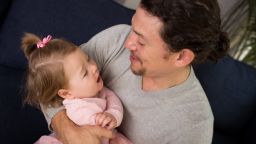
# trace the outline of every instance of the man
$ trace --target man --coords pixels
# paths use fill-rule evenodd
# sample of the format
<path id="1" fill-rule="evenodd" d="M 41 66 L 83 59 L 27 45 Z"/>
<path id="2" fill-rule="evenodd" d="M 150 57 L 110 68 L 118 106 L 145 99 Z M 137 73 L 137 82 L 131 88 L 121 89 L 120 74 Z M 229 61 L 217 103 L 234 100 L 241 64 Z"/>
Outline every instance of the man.
<path id="1" fill-rule="evenodd" d="M 212 139 L 213 129 L 213 117 L 211 109 L 206 96 L 199 82 L 195 76 L 191 64 L 205 61 L 207 59 L 215 61 L 226 53 L 228 46 L 228 40 L 220 29 L 220 11 L 216 0 L 142 0 L 132 19 L 132 27 L 125 25 L 120 25 L 112 27 L 98 34 L 85 44 L 81 45 L 81 48 L 90 54 L 97 63 L 99 67 L 106 86 L 115 91 L 123 103 L 124 109 L 124 118 L 119 131 L 129 138 L 134 144 L 152 144 L 161 143 L 184 144 L 210 144 Z M 110 138 L 114 136 L 111 131 L 95 126 L 89 126 L 79 127 L 75 125 L 67 118 L 64 110 L 56 109 L 47 109 L 46 116 L 53 129 L 64 143 L 81 144 L 99 143 L 99 138 L 104 137 Z"/>

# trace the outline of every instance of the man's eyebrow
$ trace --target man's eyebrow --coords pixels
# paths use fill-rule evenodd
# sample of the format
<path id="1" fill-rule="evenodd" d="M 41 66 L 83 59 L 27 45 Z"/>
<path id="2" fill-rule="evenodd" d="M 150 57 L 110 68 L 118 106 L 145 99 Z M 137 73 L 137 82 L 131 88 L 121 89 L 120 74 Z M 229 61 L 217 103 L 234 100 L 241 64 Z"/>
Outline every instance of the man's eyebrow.
<path id="1" fill-rule="evenodd" d="M 145 39 L 144 35 L 137 31 L 137 29 L 136 31 L 132 25 L 132 31 L 142 38 Z M 133 23 L 133 21 L 134 17 L 132 17 L 131 26 Z"/>
<path id="2" fill-rule="evenodd" d="M 136 34 L 144 40 L 146 41 L 147 40 L 143 34 L 138 32 L 139 31 L 137 31 L 133 29 L 133 32 Z"/>
<path id="3" fill-rule="evenodd" d="M 133 29 L 134 32 L 141 37 L 144 38 L 144 36 L 140 33 Z"/>

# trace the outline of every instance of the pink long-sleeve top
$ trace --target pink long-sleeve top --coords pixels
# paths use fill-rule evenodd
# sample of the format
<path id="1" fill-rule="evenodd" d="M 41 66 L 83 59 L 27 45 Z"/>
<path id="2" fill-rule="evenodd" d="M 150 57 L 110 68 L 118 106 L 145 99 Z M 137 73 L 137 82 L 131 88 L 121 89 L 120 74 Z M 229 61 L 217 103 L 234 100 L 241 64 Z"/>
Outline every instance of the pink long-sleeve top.
<path id="1" fill-rule="evenodd" d="M 71 99 L 66 99 L 62 102 L 66 110 L 67 115 L 72 121 L 78 125 L 82 126 L 83 125 L 95 125 L 95 117 L 97 113 L 102 112 L 107 112 L 111 114 L 115 117 L 117 121 L 117 125 L 116 127 L 120 125 L 123 117 L 123 108 L 121 102 L 115 93 L 108 89 L 104 87 L 100 92 L 98 97 L 96 98 L 91 98 Z"/>

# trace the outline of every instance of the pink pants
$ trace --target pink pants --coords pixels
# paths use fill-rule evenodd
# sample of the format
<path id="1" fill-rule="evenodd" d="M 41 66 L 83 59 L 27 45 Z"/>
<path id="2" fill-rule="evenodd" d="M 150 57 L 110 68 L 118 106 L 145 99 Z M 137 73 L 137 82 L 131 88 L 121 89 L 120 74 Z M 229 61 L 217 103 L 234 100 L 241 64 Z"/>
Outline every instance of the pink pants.
<path id="1" fill-rule="evenodd" d="M 102 144 L 131 144 L 133 143 L 120 133 L 117 133 L 115 138 L 109 140 L 105 139 L 102 140 Z M 48 136 L 41 136 L 38 141 L 37 141 L 33 144 L 62 144 L 56 137 L 56 136 L 54 133 Z"/>

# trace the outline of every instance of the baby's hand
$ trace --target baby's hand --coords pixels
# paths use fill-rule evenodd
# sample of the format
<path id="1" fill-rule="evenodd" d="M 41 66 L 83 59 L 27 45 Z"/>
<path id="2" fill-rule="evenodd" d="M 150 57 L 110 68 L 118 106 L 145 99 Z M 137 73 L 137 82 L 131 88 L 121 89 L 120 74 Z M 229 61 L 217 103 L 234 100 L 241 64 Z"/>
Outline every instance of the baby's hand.
<path id="1" fill-rule="evenodd" d="M 106 127 L 107 129 L 111 129 L 115 128 L 117 124 L 117 120 L 115 118 L 112 114 L 105 112 L 101 112 L 103 113 L 97 113 L 96 116 L 96 125 L 98 125 L 102 127 Z"/>

